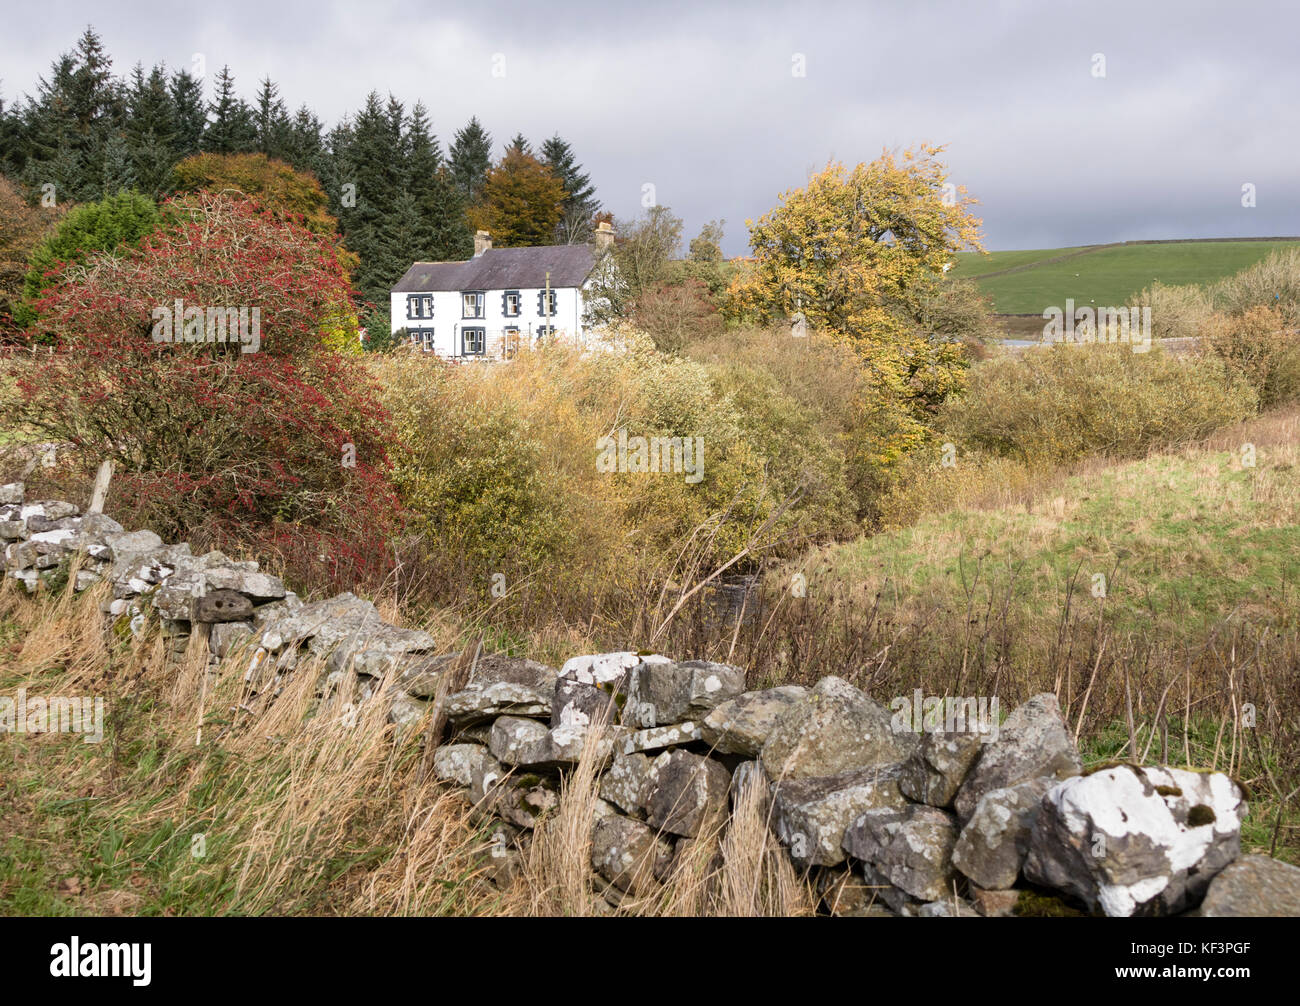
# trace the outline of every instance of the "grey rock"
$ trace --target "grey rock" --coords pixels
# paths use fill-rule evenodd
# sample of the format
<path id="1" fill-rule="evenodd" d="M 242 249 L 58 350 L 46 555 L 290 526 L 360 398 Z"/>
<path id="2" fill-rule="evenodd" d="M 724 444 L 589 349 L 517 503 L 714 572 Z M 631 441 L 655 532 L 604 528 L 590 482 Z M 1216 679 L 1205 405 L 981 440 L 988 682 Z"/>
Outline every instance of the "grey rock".
<path id="1" fill-rule="evenodd" d="M 919 748 L 904 765 L 900 781 L 900 789 L 910 800 L 938 807 L 947 807 L 951 804 L 981 750 L 981 735 L 970 731 L 934 731 L 923 734 Z"/>
<path id="2" fill-rule="evenodd" d="M 680 723 L 656 727 L 630 732 L 622 742 L 622 750 L 626 753 L 657 751 L 699 740 L 702 735 L 701 726 L 696 722 L 688 721 Z"/>
<path id="3" fill-rule="evenodd" d="M 253 604 L 249 598 L 232 590 L 218 589 L 193 600 L 193 621 L 204 623 L 243 622 L 252 618 Z"/>
<path id="4" fill-rule="evenodd" d="M 226 657 L 242 644 L 251 641 L 253 626 L 252 621 L 239 621 L 216 624 L 212 625 L 209 634 L 209 648 L 214 655 L 220 658 Z"/>
<path id="5" fill-rule="evenodd" d="M 787 712 L 779 718 L 761 752 L 761 760 L 768 777 L 773 780 L 831 776 L 846 771 L 895 764 L 907 758 L 918 743 L 914 734 L 894 732 L 888 712 L 864 694 L 838 677 L 827 677 L 820 680 L 808 695 L 795 701 Z"/>
<path id="6" fill-rule="evenodd" d="M 802 868 L 814 865 L 832 866 L 845 860 L 844 842 L 847 829 L 865 810 L 883 808 L 901 810 L 907 805 L 898 790 L 898 769 L 896 765 L 852 770 L 831 776 L 780 781 L 772 786 L 772 826 L 779 840 L 787 846 L 796 865 Z"/>
<path id="7" fill-rule="evenodd" d="M 620 700 L 626 701 L 625 686 L 629 672 L 644 661 L 670 662 L 664 657 L 641 657 L 629 650 L 609 653 L 575 657 L 565 662 L 558 673 L 554 688 L 551 726 L 582 726 L 600 723 L 613 724 L 621 721 Z"/>
<path id="8" fill-rule="evenodd" d="M 55 520 L 66 517 L 72 517 L 80 515 L 80 508 L 71 502 L 47 500 L 22 503 L 20 513 L 23 519 L 39 516 Z"/>
<path id="9" fill-rule="evenodd" d="M 0 540 L 11 541 L 26 538 L 29 533 L 25 522 L 21 520 L 0 520 Z"/>
<path id="10" fill-rule="evenodd" d="M 527 766 L 545 764 L 554 760 L 549 726 L 536 720 L 503 715 L 493 722 L 489 737 L 489 749 L 494 757 L 506 765 Z"/>
<path id="11" fill-rule="evenodd" d="M 15 504 L 20 505 L 23 503 L 25 487 L 23 482 L 17 482 L 0 485 L 0 504 Z"/>
<path id="12" fill-rule="evenodd" d="M 446 707 L 452 726 L 459 728 L 502 715 L 545 718 L 551 715 L 556 671 L 535 661 L 501 656 L 480 659 L 469 679 L 466 688 L 448 697 Z"/>
<path id="13" fill-rule="evenodd" d="M 594 868 L 599 875 L 619 889 L 636 894 L 649 894 L 659 886 L 655 874 L 663 875 L 673 855 L 673 844 L 644 823 L 620 816 L 606 816 L 597 819 L 593 825 L 591 861 Z"/>
<path id="14" fill-rule="evenodd" d="M 704 718 L 702 725 L 702 738 L 718 752 L 754 757 L 758 755 L 778 721 L 795 703 L 808 695 L 808 689 L 794 684 L 758 691 L 746 692 L 719 704 Z"/>
<path id="15" fill-rule="evenodd" d="M 956 875 L 952 863 L 952 852 L 958 833 L 957 822 L 951 814 L 938 808 L 912 804 L 901 810 L 885 808 L 865 811 L 851 824 L 845 834 L 843 844 L 846 851 L 855 858 L 869 863 L 892 884 L 922 902 L 938 901 L 951 894 Z"/>
<path id="16" fill-rule="evenodd" d="M 1042 797 L 1053 784 L 1051 779 L 1039 778 L 1011 787 L 990 791 L 983 796 L 959 835 L 953 854 L 954 865 L 973 882 L 986 889 L 1009 889 L 1016 883 L 1027 853 L 1030 834 L 1038 816 Z"/>
<path id="17" fill-rule="evenodd" d="M 1079 773 L 1081 764 L 1078 754 L 1053 693 L 1043 693 L 1034 696 L 1015 710 L 1000 727 L 997 739 L 984 744 L 978 758 L 956 796 L 954 806 L 962 821 L 969 819 L 981 797 L 991 790 L 1005 788 L 1039 777 L 1062 779 Z"/>
<path id="18" fill-rule="evenodd" d="M 475 769 L 482 769 L 492 757 L 487 748 L 481 744 L 455 743 L 440 746 L 434 751 L 433 762 L 434 774 L 439 780 L 456 783 L 463 786 L 472 786 Z"/>
<path id="19" fill-rule="evenodd" d="M 285 588 L 280 578 L 256 571 L 256 564 L 252 564 L 252 569 L 239 568 L 233 565 L 219 566 L 206 571 L 206 585 L 209 591 L 222 590 L 233 590 L 259 602 L 278 600 L 285 596 Z"/>
<path id="20" fill-rule="evenodd" d="M 445 674 L 462 656 L 458 653 L 440 655 L 416 655 L 407 657 L 399 664 L 400 670 L 397 679 L 398 686 L 413 696 L 426 699 L 436 698 L 440 682 Z"/>
<path id="21" fill-rule="evenodd" d="M 1262 855 L 1245 855 L 1226 867 L 1213 878 L 1198 912 L 1203 917 L 1300 917 L 1300 868 Z"/>
<path id="22" fill-rule="evenodd" d="M 673 662 L 662 658 L 648 657 L 642 659 L 629 673 L 627 681 L 627 708 L 630 712 L 631 725 L 646 728 L 701 718 L 722 702 L 743 692 L 745 678 L 743 670 L 725 664 L 702 661 Z"/>
<path id="23" fill-rule="evenodd" d="M 601 778 L 599 792 L 601 798 L 613 804 L 625 813 L 634 817 L 642 817 L 644 810 L 642 798 L 645 781 L 651 762 L 649 757 L 642 753 L 619 754 L 614 757 L 609 768 Z"/>
<path id="24" fill-rule="evenodd" d="M 414 727 L 421 722 L 431 709 L 432 703 L 415 698 L 402 691 L 394 689 L 390 693 L 388 721 L 403 729 Z"/>
<path id="25" fill-rule="evenodd" d="M 1240 821 L 1246 810 L 1242 790 L 1224 774 L 1166 768 L 1120 766 L 1069 779 L 1052 787 L 1044 797 L 1031 836 L 1023 873 L 1029 881 L 1070 894 L 1110 916 L 1157 915 L 1175 914 L 1199 903 L 1213 877 L 1240 854 Z"/>
<path id="26" fill-rule="evenodd" d="M 725 817 L 731 773 L 717 761 L 681 750 L 662 753 L 651 764 L 646 774 L 643 795 L 647 821 L 657 829 L 685 837 L 695 837 Z"/>
<path id="27" fill-rule="evenodd" d="M 351 668 L 359 676 L 381 678 L 400 664 L 408 654 L 426 653 L 437 648 L 434 638 L 425 631 L 402 628 L 381 622 L 365 627 L 340 643 L 331 654 L 327 666 L 331 671 Z"/>
<path id="28" fill-rule="evenodd" d="M 124 532 L 105 535 L 105 542 L 110 548 L 115 559 L 119 559 L 146 554 L 162 547 L 162 539 L 152 531 L 144 530 L 139 530 L 132 532 Z"/>

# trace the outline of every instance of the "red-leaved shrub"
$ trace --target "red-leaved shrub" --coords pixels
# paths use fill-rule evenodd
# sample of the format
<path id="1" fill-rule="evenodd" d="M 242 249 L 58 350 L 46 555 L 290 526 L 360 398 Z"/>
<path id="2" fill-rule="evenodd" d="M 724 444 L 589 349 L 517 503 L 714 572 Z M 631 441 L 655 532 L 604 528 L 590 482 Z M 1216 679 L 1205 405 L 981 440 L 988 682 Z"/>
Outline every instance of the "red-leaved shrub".
<path id="1" fill-rule="evenodd" d="M 169 224 L 121 258 L 107 253 L 66 269 L 40 307 L 59 340 L 56 352 L 30 366 L 19 380 L 18 420 L 70 445 L 85 472 L 107 456 L 117 462 L 112 498 L 115 508 L 142 517 L 160 534 L 218 545 L 235 542 L 286 558 L 290 577 L 312 574 L 314 584 L 349 585 L 383 576 L 396 503 L 390 488 L 384 414 L 363 363 L 327 349 L 321 338 L 354 318 L 353 295 L 335 240 L 273 216 L 251 201 L 199 192 L 175 199 L 163 208 Z"/>

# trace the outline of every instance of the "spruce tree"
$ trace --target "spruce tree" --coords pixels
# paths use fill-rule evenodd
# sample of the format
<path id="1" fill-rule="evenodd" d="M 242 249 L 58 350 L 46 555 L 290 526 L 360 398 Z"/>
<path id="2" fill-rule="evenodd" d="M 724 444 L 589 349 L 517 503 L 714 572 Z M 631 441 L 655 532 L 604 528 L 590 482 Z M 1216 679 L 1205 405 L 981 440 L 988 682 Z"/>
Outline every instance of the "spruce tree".
<path id="1" fill-rule="evenodd" d="M 156 65 L 147 77 L 138 63 L 133 72 L 128 97 L 128 115 L 126 127 L 126 138 L 136 189 L 156 199 L 170 191 L 172 167 L 177 160 L 177 131 L 173 107 L 164 69 Z"/>
<path id="2" fill-rule="evenodd" d="M 207 109 L 204 101 L 202 84 L 185 70 L 179 70 L 173 74 L 169 87 L 172 105 L 172 116 L 176 131 L 175 152 L 178 160 L 200 152 L 207 123 Z"/>
<path id="3" fill-rule="evenodd" d="M 289 140 L 291 129 L 286 108 L 278 93 L 278 87 L 267 77 L 261 82 L 255 110 L 256 149 L 271 158 L 288 161 Z"/>
<path id="4" fill-rule="evenodd" d="M 564 205 L 560 222 L 557 226 L 557 239 L 563 243 L 582 243 L 590 238 L 593 218 L 600 208 L 589 174 L 583 172 L 570 145 L 557 134 L 543 143 L 541 150 L 542 160 L 559 178 L 565 190 Z"/>
<path id="5" fill-rule="evenodd" d="M 253 152 L 257 142 L 257 131 L 252 109 L 235 94 L 235 82 L 228 66 L 224 66 L 217 78 L 214 96 L 208 107 L 211 114 L 211 120 L 203 136 L 202 147 L 205 151 L 222 154 Z"/>
<path id="6" fill-rule="evenodd" d="M 450 169 L 452 177 L 466 204 L 471 206 L 478 198 L 484 185 L 491 162 L 491 138 L 474 116 L 465 127 L 457 132 L 450 149 Z"/>

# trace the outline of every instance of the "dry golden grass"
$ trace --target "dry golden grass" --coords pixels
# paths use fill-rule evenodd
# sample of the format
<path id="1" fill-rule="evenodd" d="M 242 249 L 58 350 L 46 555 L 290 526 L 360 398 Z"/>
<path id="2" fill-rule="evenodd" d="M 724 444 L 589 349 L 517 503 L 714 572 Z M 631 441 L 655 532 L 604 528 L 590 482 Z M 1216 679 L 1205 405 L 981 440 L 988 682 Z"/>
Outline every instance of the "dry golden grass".
<path id="1" fill-rule="evenodd" d="M 470 807 L 463 791 L 435 782 L 423 768 L 421 727 L 400 730 L 387 721 L 388 685 L 359 706 L 348 693 L 317 701 L 320 661 L 303 661 L 272 698 L 253 694 L 245 675 L 250 655 L 243 651 L 209 670 L 205 642 L 196 636 L 183 653 L 173 653 L 155 628 L 138 642 L 105 634 L 99 608 L 104 588 L 29 598 L 11 583 L 0 587 L 0 624 L 11 641 L 0 672 L 0 694 L 25 687 L 30 695 L 103 695 L 107 711 L 106 740 L 95 746 L 66 735 L 27 735 L 6 739 L 0 809 L 0 911 L 89 914 L 110 905 L 133 914 L 282 914 L 739 915 L 811 913 L 812 896 L 766 828 L 761 792 L 744 796 L 729 830 L 688 842 L 665 883 L 611 907 L 591 871 L 591 829 L 597 814 L 600 763 L 588 755 L 564 776 L 559 805 L 543 818 L 522 854 L 512 883 L 494 881 L 492 825 Z"/>

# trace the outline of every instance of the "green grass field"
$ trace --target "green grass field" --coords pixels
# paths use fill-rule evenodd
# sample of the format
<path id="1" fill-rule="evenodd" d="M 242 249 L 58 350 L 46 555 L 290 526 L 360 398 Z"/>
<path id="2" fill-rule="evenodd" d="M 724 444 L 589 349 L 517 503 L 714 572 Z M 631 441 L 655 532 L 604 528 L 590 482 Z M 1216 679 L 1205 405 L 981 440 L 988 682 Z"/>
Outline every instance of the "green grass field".
<path id="1" fill-rule="evenodd" d="M 1133 303 L 1136 295 L 1154 280 L 1167 284 L 1205 284 L 1229 276 L 1262 259 L 1275 250 L 1300 244 L 1286 241 L 1207 241 L 1101 246 L 959 254 L 950 276 L 976 280 L 982 291 L 993 298 L 996 311 L 1006 314 L 1039 314 L 1049 306 L 1063 307 L 1068 297 L 1078 305 L 1121 306 Z"/>

